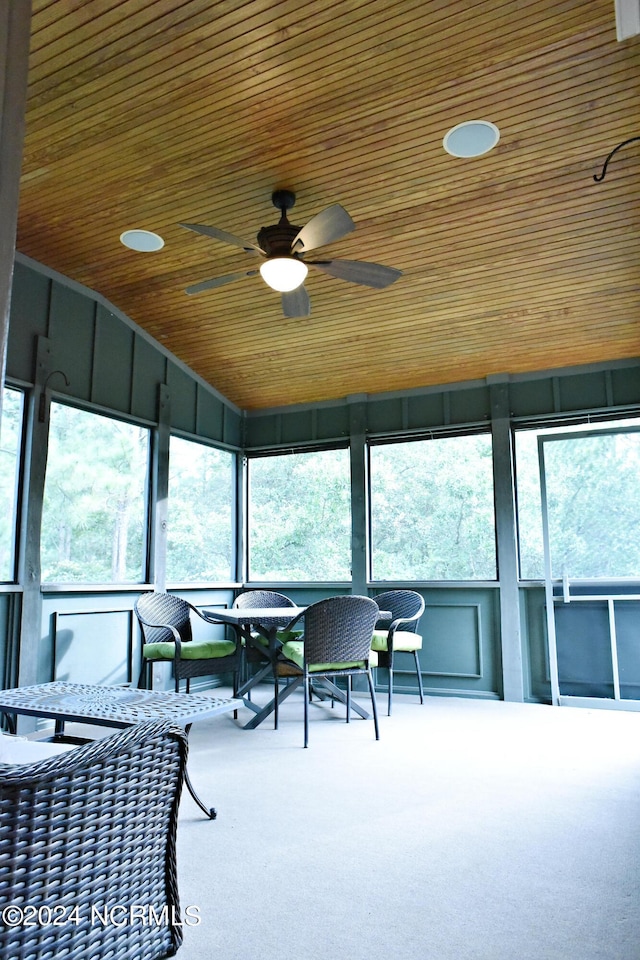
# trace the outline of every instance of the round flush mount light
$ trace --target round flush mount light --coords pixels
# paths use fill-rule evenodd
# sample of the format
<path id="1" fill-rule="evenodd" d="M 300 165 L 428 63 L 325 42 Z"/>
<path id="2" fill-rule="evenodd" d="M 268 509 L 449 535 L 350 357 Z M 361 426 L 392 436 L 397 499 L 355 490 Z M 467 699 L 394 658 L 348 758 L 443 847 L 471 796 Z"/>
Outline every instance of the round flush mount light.
<path id="1" fill-rule="evenodd" d="M 122 244 L 131 249 L 142 252 L 153 252 L 162 249 L 164 245 L 164 239 L 153 232 L 141 229 L 133 229 L 123 232 L 120 236 L 120 240 Z"/>
<path id="2" fill-rule="evenodd" d="M 458 124 L 448 131 L 443 140 L 443 147 L 450 155 L 461 158 L 468 158 L 480 156 L 495 147 L 499 140 L 500 134 L 498 127 L 494 124 L 485 120 L 470 120 Z"/>

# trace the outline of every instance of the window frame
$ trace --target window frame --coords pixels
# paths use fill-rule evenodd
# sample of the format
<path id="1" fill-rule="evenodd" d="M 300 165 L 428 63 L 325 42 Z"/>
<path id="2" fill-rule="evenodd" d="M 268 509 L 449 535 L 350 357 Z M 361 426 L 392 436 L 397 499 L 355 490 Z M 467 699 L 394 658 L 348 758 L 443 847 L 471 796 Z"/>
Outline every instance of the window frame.
<path id="1" fill-rule="evenodd" d="M 598 414 L 581 414 L 532 418 L 519 418 L 512 421 L 511 428 L 514 477 L 514 499 L 515 509 L 518 582 L 522 585 L 539 585 L 545 583 L 544 552 L 540 577 L 523 576 L 522 565 L 520 494 L 518 479 L 517 435 L 527 433 L 533 434 L 536 439 L 536 464 L 538 464 L 537 439 L 540 435 L 547 433 L 561 438 L 564 432 L 573 429 L 581 433 L 593 433 L 597 435 L 609 432 L 623 432 L 627 430 L 622 421 L 635 422 L 637 426 L 630 428 L 636 431 L 640 430 L 640 411 L 636 409 L 627 409 Z M 599 584 L 624 582 L 616 579 L 592 581 Z M 540 537 L 543 537 L 541 517 Z M 537 475 L 539 481 L 539 471 Z"/>
<path id="2" fill-rule="evenodd" d="M 51 410 L 54 406 L 62 406 L 105 419 L 118 422 L 147 431 L 147 464 L 143 490 L 142 538 L 140 564 L 142 580 L 104 581 L 46 580 L 41 573 L 41 589 L 45 592 L 54 592 L 58 590 L 97 592 L 111 591 L 124 592 L 139 589 L 150 584 L 150 576 L 152 565 L 153 537 L 152 522 L 155 506 L 152 502 L 155 488 L 154 474 L 156 457 L 158 424 L 139 419 L 79 401 L 73 397 L 51 397 L 49 413 L 49 428 L 47 434 L 47 466 L 50 458 L 50 428 Z M 40 551 L 42 554 L 42 523 L 44 519 L 44 495 L 46 487 L 46 468 L 43 480 L 43 494 L 40 539 Z"/>
<path id="3" fill-rule="evenodd" d="M 170 507 L 171 499 L 170 495 L 171 447 L 171 440 L 176 439 L 192 443 L 230 455 L 231 459 L 231 502 L 230 506 L 232 559 L 228 578 L 214 581 L 184 580 L 172 580 L 169 575 L 169 542 L 167 536 L 165 561 L 166 579 L 174 588 L 192 588 L 216 586 L 235 586 L 239 582 L 238 577 L 241 564 L 241 546 L 239 542 L 239 532 L 241 528 L 241 517 L 239 485 L 241 451 L 236 448 L 221 444 L 206 438 L 201 438 L 172 429 L 169 434 L 167 473 L 167 517 L 170 521 Z"/>
<path id="4" fill-rule="evenodd" d="M 409 431 L 403 434 L 371 436 L 366 441 L 366 505 L 367 527 L 366 533 L 367 551 L 367 581 L 370 586 L 377 588 L 388 588 L 410 584 L 423 587 L 434 586 L 446 588 L 455 587 L 495 587 L 499 585 L 496 515 L 497 510 L 494 472 L 495 460 L 491 424 L 483 424 L 418 431 Z M 446 439 L 452 439 L 473 436 L 488 436 L 491 448 L 492 478 L 493 542 L 495 565 L 495 577 L 488 579 L 441 579 L 405 578 L 382 580 L 374 578 L 373 563 L 372 471 L 371 452 L 374 447 Z"/>
<path id="5" fill-rule="evenodd" d="M 251 574 L 250 501 L 250 461 L 300 454 L 317 453 L 345 450 L 348 459 L 349 475 L 349 511 L 351 524 L 353 513 L 353 492 L 351 462 L 351 445 L 349 439 L 342 442 L 303 444 L 261 449 L 257 448 L 244 452 L 243 459 L 244 463 L 242 501 L 243 522 L 242 526 L 244 575 L 242 579 L 248 584 L 263 588 L 268 584 L 302 586 L 309 584 L 328 586 L 332 585 L 341 588 L 352 583 L 352 541 L 350 532 L 349 551 L 349 575 L 347 579 L 289 580 L 282 578 L 259 579 Z"/>

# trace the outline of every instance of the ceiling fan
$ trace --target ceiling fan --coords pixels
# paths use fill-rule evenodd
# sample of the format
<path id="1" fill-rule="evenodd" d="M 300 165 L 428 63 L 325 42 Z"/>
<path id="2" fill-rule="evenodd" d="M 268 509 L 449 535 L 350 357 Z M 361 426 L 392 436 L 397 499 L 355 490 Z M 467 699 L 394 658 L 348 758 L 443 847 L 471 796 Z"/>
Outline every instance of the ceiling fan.
<path id="1" fill-rule="evenodd" d="M 326 245 L 341 238 L 355 229 L 355 224 L 345 209 L 339 204 L 331 205 L 315 216 L 302 228 L 288 222 L 287 213 L 295 204 L 295 194 L 288 190 L 276 190 L 272 195 L 272 203 L 281 213 L 281 220 L 276 224 L 261 228 L 257 235 L 257 243 L 246 241 L 218 228 L 182 222 L 180 226 L 206 236 L 240 248 L 250 255 L 265 258 L 259 268 L 234 273 L 188 286 L 186 294 L 195 294 L 260 273 L 269 287 L 282 293 L 282 307 L 285 317 L 301 318 L 311 315 L 310 299 L 303 285 L 309 266 L 313 266 L 336 278 L 378 289 L 388 286 L 402 275 L 402 271 L 376 263 L 347 260 L 303 260 L 304 255 L 309 251 Z"/>

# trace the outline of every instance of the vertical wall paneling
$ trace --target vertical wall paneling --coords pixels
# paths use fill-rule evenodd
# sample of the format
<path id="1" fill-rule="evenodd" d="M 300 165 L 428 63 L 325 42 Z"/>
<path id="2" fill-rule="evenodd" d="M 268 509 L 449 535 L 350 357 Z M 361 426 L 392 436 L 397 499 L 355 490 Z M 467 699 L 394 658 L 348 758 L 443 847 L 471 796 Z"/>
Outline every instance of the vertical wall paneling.
<path id="1" fill-rule="evenodd" d="M 134 335 L 132 330 L 126 326 L 100 304 L 97 303 L 93 362 L 91 401 L 99 406 L 131 413 L 131 382 L 133 367 L 133 351 Z"/>
<path id="2" fill-rule="evenodd" d="M 510 412 L 513 417 L 533 417 L 547 415 L 555 411 L 553 382 L 550 377 L 543 380 L 537 379 L 524 380 L 510 383 Z"/>
<path id="3" fill-rule="evenodd" d="M 509 413 L 509 382 L 494 382 L 490 386 L 491 399 L 494 485 L 497 557 L 500 592 L 502 668 L 503 696 L 505 700 L 522 701 L 524 697 L 522 651 L 520 628 L 517 532 L 513 454 Z"/>
<path id="4" fill-rule="evenodd" d="M 158 384 L 166 382 L 168 361 L 166 357 L 158 351 L 144 338 L 136 336 L 134 340 L 133 349 L 132 387 L 131 398 L 131 414 L 150 422 L 155 422 L 157 414 L 157 394 Z"/>
<path id="5" fill-rule="evenodd" d="M 52 280 L 47 277 L 30 269 L 18 260 L 15 265 L 12 293 L 10 329 L 7 358 L 7 376 L 23 382 L 31 382 L 33 378 L 33 345 L 38 336 L 48 337 Z"/>
<path id="6" fill-rule="evenodd" d="M 318 441 L 334 438 L 344 438 L 349 436 L 349 412 L 346 405 L 340 404 L 334 404 L 323 407 L 315 407 L 315 417 L 316 433 Z"/>
<path id="7" fill-rule="evenodd" d="M 564 411 L 579 411 L 591 408 L 605 408 L 607 404 L 606 373 L 605 372 L 568 375 L 557 379 L 560 397 L 560 408 Z"/>
<path id="8" fill-rule="evenodd" d="M 484 384 L 482 387 L 451 391 L 447 395 L 449 410 L 449 422 L 453 424 L 471 423 L 483 420 L 488 421 L 491 415 L 490 402 L 490 389 Z"/>
<path id="9" fill-rule="evenodd" d="M 225 408 L 223 403 L 213 395 L 198 387 L 196 395 L 197 404 L 196 425 L 196 431 L 198 436 L 226 441 L 224 416 Z"/>
<path id="10" fill-rule="evenodd" d="M 196 407 L 197 385 L 194 379 L 190 378 L 186 372 L 175 364 L 169 362 L 167 372 L 167 383 L 171 396 L 171 409 L 172 427 L 177 430 L 186 432 L 192 435 L 196 435 Z"/>
<path id="11" fill-rule="evenodd" d="M 68 391 L 72 396 L 87 402 L 91 401 L 95 328 L 95 302 L 75 290 L 55 281 L 52 288 L 49 333 L 52 369 L 61 369 L 69 381 Z"/>
<path id="12" fill-rule="evenodd" d="M 640 385 L 640 371 L 637 365 L 622 365 L 610 371 L 614 402 L 614 405 L 621 406 L 639 403 Z"/>
<path id="13" fill-rule="evenodd" d="M 223 415 L 223 430 L 222 439 L 228 444 L 240 449 L 242 445 L 243 428 L 244 424 L 241 413 L 223 403 L 222 417 Z"/>
<path id="14" fill-rule="evenodd" d="M 444 422 L 443 397 L 442 393 L 432 393 L 419 396 L 414 396 L 407 398 L 408 411 L 407 416 L 407 429 L 422 429 L 439 425 Z"/>

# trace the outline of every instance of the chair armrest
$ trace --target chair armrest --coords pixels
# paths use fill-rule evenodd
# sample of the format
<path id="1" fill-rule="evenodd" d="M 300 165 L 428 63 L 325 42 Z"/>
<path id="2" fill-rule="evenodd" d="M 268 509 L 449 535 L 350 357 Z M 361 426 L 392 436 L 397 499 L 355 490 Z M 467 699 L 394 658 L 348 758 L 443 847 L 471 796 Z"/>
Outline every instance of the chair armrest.
<path id="1" fill-rule="evenodd" d="M 155 623 L 147 620 L 138 613 L 137 615 L 140 622 L 149 627 L 154 628 L 170 630 L 173 635 L 176 648 L 176 654 L 175 659 L 179 660 L 181 656 L 181 650 L 182 640 L 178 631 L 173 625 L 165 623 Z"/>

